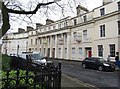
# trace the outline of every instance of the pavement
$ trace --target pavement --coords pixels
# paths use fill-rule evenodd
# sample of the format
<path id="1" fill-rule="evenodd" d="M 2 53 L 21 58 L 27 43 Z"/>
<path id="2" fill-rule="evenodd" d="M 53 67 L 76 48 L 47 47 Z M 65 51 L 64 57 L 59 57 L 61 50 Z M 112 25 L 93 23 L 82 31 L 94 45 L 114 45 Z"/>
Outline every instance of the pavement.
<path id="1" fill-rule="evenodd" d="M 83 82 L 75 78 L 69 76 L 65 74 L 62 74 L 61 85 L 62 88 L 69 88 L 67 89 L 71 88 L 78 89 L 82 88 L 91 89 L 100 89 L 94 86 Z"/>

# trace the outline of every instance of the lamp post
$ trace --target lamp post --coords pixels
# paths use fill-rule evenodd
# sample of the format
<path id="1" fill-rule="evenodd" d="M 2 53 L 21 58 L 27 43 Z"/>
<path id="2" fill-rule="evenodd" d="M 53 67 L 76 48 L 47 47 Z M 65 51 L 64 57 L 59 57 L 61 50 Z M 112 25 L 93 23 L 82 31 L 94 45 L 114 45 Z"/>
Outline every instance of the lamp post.
<path id="1" fill-rule="evenodd" d="M 17 45 L 17 56 L 20 56 L 18 55 L 19 49 L 19 45 Z"/>

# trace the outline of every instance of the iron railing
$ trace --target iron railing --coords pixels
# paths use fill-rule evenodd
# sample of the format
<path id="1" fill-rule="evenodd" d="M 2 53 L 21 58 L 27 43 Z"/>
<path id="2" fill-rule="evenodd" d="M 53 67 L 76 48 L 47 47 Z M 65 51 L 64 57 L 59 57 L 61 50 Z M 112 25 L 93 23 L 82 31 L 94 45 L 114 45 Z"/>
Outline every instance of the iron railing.
<path id="1" fill-rule="evenodd" d="M 55 63 L 49 63 L 46 65 L 39 65 L 34 63 L 34 65 L 37 65 L 33 71 L 29 70 L 28 68 L 23 71 L 25 71 L 25 75 L 21 76 L 20 75 L 20 69 L 15 69 L 15 71 L 16 71 L 14 75 L 15 75 L 15 77 L 11 77 L 10 74 L 12 70 L 7 70 L 6 73 L 6 78 L 2 78 L 2 89 L 61 89 L 61 62 L 59 62 L 59 64 L 57 66 L 53 64 Z M 30 74 L 31 71 L 32 73 L 32 75 L 28 75 Z"/>

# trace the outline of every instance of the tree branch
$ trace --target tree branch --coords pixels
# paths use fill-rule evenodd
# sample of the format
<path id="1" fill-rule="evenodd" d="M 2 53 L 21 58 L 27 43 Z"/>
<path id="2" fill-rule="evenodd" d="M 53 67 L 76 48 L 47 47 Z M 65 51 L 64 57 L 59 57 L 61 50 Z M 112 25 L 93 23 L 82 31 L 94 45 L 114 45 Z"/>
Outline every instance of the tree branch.
<path id="1" fill-rule="evenodd" d="M 3 35 L 10 29 L 9 18 L 8 11 L 6 7 L 2 1 L 2 14 L 3 24 L 0 30 L 1 31 L 3 31 L 1 33 L 3 34 L 1 35 L 0 36 L 1 39 Z"/>
<path id="2" fill-rule="evenodd" d="M 50 4 L 55 3 L 53 2 L 50 2 L 46 3 L 39 3 L 33 11 L 23 11 L 15 10 L 7 8 L 8 9 L 8 13 L 23 14 L 36 14 L 36 13 L 41 6 L 49 5 Z"/>
<path id="3" fill-rule="evenodd" d="M 17 10 L 10 9 L 6 7 L 7 6 L 3 4 L 5 3 L 0 1 L 1 4 L 2 2 L 2 12 L 3 24 L 0 30 L 0 31 L 2 34 L 0 36 L 1 39 L 3 35 L 4 36 L 5 33 L 10 29 L 9 18 L 9 14 L 8 13 L 22 14 L 36 14 L 36 13 L 41 6 L 45 6 L 53 3 L 55 2 L 41 3 L 39 3 L 33 11 L 29 11 Z"/>

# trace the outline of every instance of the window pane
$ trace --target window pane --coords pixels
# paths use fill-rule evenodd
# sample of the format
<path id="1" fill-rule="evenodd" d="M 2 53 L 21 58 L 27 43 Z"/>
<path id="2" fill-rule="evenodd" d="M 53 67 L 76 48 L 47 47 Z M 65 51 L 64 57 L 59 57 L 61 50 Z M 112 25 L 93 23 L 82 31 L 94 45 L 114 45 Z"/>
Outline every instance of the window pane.
<path id="1" fill-rule="evenodd" d="M 109 45 L 110 49 L 110 55 L 111 57 L 115 57 L 115 44 L 111 44 Z"/>
<path id="2" fill-rule="evenodd" d="M 75 56 L 75 48 L 72 48 L 72 58 L 76 57 Z"/>
<path id="3" fill-rule="evenodd" d="M 87 30 L 84 30 L 83 32 L 83 36 L 84 40 L 87 40 Z"/>
<path id="4" fill-rule="evenodd" d="M 82 48 L 79 48 L 79 58 L 82 58 Z"/>
<path id="5" fill-rule="evenodd" d="M 98 45 L 98 56 L 103 57 L 103 45 Z"/>
<path id="6" fill-rule="evenodd" d="M 77 20 L 75 18 L 74 20 L 74 25 L 78 24 L 77 23 Z"/>
<path id="7" fill-rule="evenodd" d="M 101 25 L 100 28 L 100 37 L 105 37 L 105 25 Z"/>
<path id="8" fill-rule="evenodd" d="M 100 8 L 100 12 L 101 16 L 105 15 L 105 11 L 103 7 L 101 10 Z"/>

